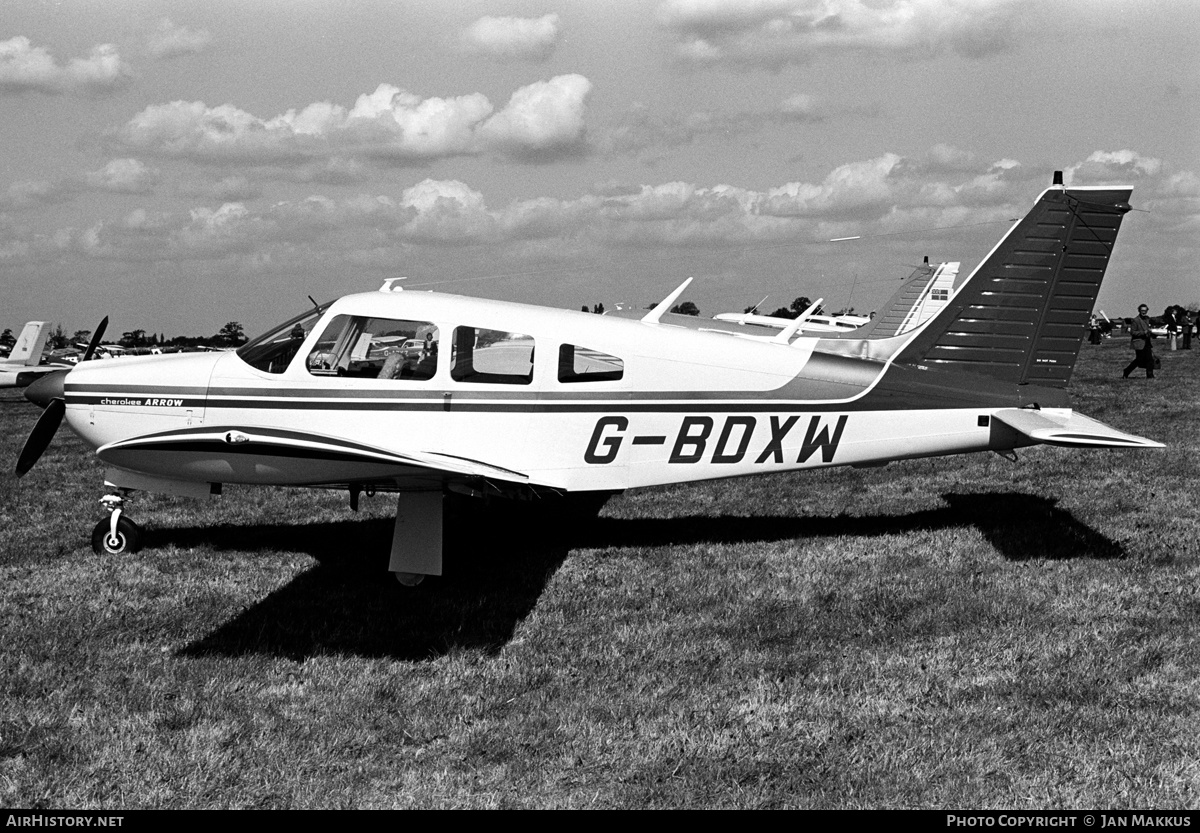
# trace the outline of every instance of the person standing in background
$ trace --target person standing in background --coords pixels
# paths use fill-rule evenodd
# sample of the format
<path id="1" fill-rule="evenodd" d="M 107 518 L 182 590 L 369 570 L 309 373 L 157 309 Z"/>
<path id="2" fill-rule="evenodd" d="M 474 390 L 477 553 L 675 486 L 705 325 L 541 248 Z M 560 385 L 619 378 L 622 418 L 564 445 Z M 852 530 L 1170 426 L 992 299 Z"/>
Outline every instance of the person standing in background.
<path id="1" fill-rule="evenodd" d="M 1154 335 L 1151 329 L 1148 313 L 1148 307 L 1143 303 L 1138 309 L 1138 316 L 1130 320 L 1131 347 L 1135 352 L 1134 360 L 1124 369 L 1123 378 L 1129 378 L 1130 373 L 1138 367 L 1145 367 L 1147 379 L 1154 379 L 1154 362 L 1152 350 L 1152 342 Z"/>

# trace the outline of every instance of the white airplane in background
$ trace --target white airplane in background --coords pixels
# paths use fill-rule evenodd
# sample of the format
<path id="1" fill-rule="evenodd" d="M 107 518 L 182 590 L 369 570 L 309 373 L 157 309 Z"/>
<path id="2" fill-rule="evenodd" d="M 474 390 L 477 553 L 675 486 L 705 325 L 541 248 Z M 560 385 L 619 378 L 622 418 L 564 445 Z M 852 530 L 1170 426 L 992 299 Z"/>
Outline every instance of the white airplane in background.
<path id="1" fill-rule="evenodd" d="M 919 267 L 906 279 L 902 292 L 897 293 L 879 318 L 881 326 L 872 330 L 872 337 L 902 334 L 924 323 L 949 302 L 954 290 L 954 281 L 960 266 L 959 262 L 942 263 L 937 268 L 930 267 L 927 258 L 925 264 Z M 845 314 L 838 316 L 815 315 L 813 311 L 819 307 L 824 299 L 818 299 L 794 320 L 750 313 L 724 313 L 713 316 L 713 320 L 744 325 L 755 325 L 790 331 L 795 334 L 807 332 L 825 333 L 855 333 L 858 337 L 866 334 L 860 330 L 875 319 Z"/>
<path id="2" fill-rule="evenodd" d="M 1088 448 L 1160 448 L 1162 444 L 1118 430 L 1074 412 L 1066 390 L 1132 189 L 1121 187 L 1064 187 L 1061 174 L 938 311 L 910 330 L 884 320 L 889 309 L 913 308 L 907 282 L 877 320 L 853 333 L 806 335 L 785 329 L 761 339 L 699 329 L 710 322 L 668 313 L 684 287 L 637 320 L 398 288 L 393 278 L 379 291 L 350 295 L 302 314 L 231 353 L 189 354 L 86 363 L 39 381 L 26 395 L 45 409 L 16 463 L 19 476 L 32 468 L 64 417 L 104 463 L 110 515 L 93 530 L 93 546 L 116 553 L 138 549 L 141 531 L 122 511 L 122 494 L 137 489 L 198 496 L 221 492 L 222 484 L 269 484 L 348 490 L 352 508 L 363 490 L 396 492 L 398 507 L 389 569 L 406 584 L 441 573 L 444 493 L 548 500 L 575 496 L 597 508 L 608 495 L 629 488 L 840 465 L 877 466 L 894 460 L 1012 449 L 1039 444 Z M 419 354 L 371 352 L 377 334 L 422 341 Z"/>
<path id="3" fill-rule="evenodd" d="M 852 321 L 842 316 L 834 316 L 818 315 L 808 311 L 796 319 L 790 319 L 751 313 L 720 313 L 713 316 L 713 320 L 743 325 L 753 325 L 778 329 L 788 329 L 796 320 L 800 321 L 799 328 L 795 333 L 826 333 L 849 332 L 857 329 L 870 320 L 854 316 Z M 818 299 L 808 309 L 817 309 L 824 299 Z"/>
<path id="4" fill-rule="evenodd" d="M 42 358 L 46 343 L 50 334 L 49 322 L 31 321 L 26 323 L 7 358 L 0 362 L 0 387 L 25 387 L 48 373 L 71 368 L 71 364 L 61 363 L 42 363 Z"/>
<path id="5" fill-rule="evenodd" d="M 752 313 L 721 313 L 713 316 L 713 320 L 738 324 L 771 327 L 778 329 L 789 329 L 797 319 L 800 327 L 794 333 L 812 332 L 829 333 L 853 331 L 870 322 L 870 318 L 845 314 L 836 316 L 830 316 L 815 313 L 824 299 L 813 302 L 796 320 Z"/>

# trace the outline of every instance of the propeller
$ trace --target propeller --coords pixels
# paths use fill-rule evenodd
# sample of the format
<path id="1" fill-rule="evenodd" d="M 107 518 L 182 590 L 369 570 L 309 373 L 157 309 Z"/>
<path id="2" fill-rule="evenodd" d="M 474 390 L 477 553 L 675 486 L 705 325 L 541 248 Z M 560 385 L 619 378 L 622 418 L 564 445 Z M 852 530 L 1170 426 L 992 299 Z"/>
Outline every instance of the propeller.
<path id="1" fill-rule="evenodd" d="M 30 401 L 43 407 L 43 412 L 30 434 L 19 456 L 15 470 L 18 477 L 24 476 L 33 467 L 49 445 L 57 431 L 65 414 L 64 379 L 70 370 L 62 370 L 47 374 L 34 382 L 25 390 L 25 397 Z M 106 316 L 100 323 L 80 361 L 91 359 L 99 344 L 108 323 Z"/>

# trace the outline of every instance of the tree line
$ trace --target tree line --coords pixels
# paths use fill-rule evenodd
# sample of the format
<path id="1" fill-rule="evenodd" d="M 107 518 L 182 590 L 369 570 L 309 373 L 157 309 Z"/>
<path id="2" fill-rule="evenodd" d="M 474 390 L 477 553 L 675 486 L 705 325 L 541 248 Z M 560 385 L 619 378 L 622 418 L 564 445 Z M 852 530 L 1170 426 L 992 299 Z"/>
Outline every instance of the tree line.
<path id="1" fill-rule="evenodd" d="M 212 336 L 175 336 L 168 339 L 163 333 L 149 333 L 141 328 L 125 332 L 115 343 L 127 349 L 154 348 L 173 350 L 185 350 L 203 347 L 227 348 L 240 346 L 248 340 L 240 323 L 231 320 Z M 60 350 L 89 343 L 92 336 L 93 330 L 78 330 L 71 334 L 67 333 L 61 323 L 57 324 L 51 332 L 47 340 L 47 349 Z M 10 347 L 15 344 L 16 338 L 11 329 L 5 329 L 0 335 L 0 346 Z"/>

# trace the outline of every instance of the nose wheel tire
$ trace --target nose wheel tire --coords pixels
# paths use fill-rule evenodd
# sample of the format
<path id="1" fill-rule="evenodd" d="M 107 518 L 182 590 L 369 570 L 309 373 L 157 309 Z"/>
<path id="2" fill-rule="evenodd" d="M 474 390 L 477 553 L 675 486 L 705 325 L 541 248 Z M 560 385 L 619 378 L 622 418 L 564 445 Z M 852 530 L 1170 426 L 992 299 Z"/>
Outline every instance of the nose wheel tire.
<path id="1" fill-rule="evenodd" d="M 116 555 L 135 553 L 141 549 L 142 541 L 142 531 L 139 526 L 124 516 L 120 516 L 117 521 L 115 539 L 112 534 L 110 518 L 100 521 L 95 527 L 92 534 L 92 547 L 95 553 L 107 553 Z"/>

